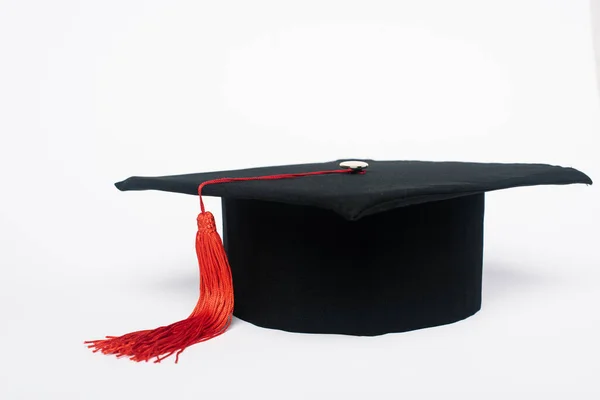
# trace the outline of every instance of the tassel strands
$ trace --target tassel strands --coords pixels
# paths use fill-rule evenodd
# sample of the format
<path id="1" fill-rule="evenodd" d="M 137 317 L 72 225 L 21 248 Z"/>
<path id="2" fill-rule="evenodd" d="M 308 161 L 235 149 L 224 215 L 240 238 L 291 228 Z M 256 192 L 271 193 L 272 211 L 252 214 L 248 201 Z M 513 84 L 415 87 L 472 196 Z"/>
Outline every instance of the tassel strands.
<path id="1" fill-rule="evenodd" d="M 194 344 L 205 341 L 220 335 L 227 329 L 231 322 L 234 304 L 233 287 L 230 268 L 220 236 L 217 232 L 213 215 L 209 212 L 202 212 L 197 216 L 198 230 L 196 237 L 196 249 L 200 270 L 200 297 L 194 309 L 188 318 L 169 325 L 150 330 L 146 330 L 129 333 L 119 337 L 109 336 L 105 339 L 84 342 L 96 352 L 115 355 L 119 357 L 127 357 L 134 361 L 148 361 L 152 359 L 157 363 L 174 354 L 176 363 L 184 349 Z"/>

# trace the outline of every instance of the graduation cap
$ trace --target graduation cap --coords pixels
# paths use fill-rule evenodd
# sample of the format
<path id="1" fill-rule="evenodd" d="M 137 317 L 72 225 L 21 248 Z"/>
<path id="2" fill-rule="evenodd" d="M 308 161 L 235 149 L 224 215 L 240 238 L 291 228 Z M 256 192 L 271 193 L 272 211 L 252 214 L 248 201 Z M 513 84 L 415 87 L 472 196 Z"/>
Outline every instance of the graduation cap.
<path id="1" fill-rule="evenodd" d="M 225 333 L 233 315 L 259 326 L 295 332 L 344 334 L 368 336 L 407 331 L 457 322 L 476 313 L 481 305 L 484 204 L 484 192 L 515 187 L 554 184 L 593 183 L 589 177 L 576 169 L 542 164 L 516 164 L 404 161 L 339 160 L 331 162 L 157 177 L 131 177 L 115 185 L 122 191 L 159 190 L 201 196 L 196 247 L 200 271 L 200 293 L 198 302 L 188 318 L 162 327 L 86 342 L 94 351 L 128 357 L 136 361 L 160 361 L 172 355 L 178 355 L 189 346 Z M 223 243 L 217 232 L 212 214 L 204 209 L 202 195 L 222 197 Z"/>

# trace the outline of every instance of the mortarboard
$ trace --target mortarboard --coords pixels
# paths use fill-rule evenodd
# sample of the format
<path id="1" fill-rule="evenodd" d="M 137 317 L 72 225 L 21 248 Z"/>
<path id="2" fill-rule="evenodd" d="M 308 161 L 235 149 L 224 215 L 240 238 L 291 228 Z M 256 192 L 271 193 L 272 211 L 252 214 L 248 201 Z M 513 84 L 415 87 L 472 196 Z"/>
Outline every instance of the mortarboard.
<path id="1" fill-rule="evenodd" d="M 303 333 L 330 333 L 369 336 L 406 331 L 452 323 L 469 317 L 481 309 L 484 203 L 485 192 L 523 186 L 582 183 L 593 184 L 589 177 L 576 169 L 542 164 L 517 164 L 405 161 L 338 160 L 330 162 L 156 177 L 131 177 L 115 185 L 122 191 L 159 190 L 201 196 L 196 247 L 200 271 L 200 297 L 189 318 L 167 326 L 86 342 L 95 351 L 127 357 L 136 361 L 161 360 L 173 354 L 177 357 L 187 347 L 219 335 L 227 329 L 233 315 L 259 326 Z M 222 197 L 223 243 L 217 232 L 212 214 L 204 210 L 202 195 Z"/>

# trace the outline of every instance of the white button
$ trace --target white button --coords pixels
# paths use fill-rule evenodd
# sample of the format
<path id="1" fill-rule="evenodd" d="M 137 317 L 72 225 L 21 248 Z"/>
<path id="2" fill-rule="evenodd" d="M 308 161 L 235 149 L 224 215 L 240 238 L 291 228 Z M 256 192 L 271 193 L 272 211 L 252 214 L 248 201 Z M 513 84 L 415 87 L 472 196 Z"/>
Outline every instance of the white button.
<path id="1" fill-rule="evenodd" d="M 363 161 L 349 160 L 351 161 L 346 161 L 342 162 L 339 164 L 341 168 L 347 169 L 351 169 L 355 171 L 359 171 L 367 168 L 369 164 Z"/>

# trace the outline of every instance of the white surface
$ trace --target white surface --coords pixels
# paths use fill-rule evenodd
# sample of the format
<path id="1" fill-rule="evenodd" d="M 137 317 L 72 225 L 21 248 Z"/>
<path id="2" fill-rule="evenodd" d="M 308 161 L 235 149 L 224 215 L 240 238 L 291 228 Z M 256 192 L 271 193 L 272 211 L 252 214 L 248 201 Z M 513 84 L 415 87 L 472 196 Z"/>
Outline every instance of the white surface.
<path id="1" fill-rule="evenodd" d="M 228 334 L 186 350 L 179 364 L 138 364 L 88 352 L 82 340 L 167 324 L 187 315 L 197 298 L 197 270 L 193 244 L 198 205 L 195 197 L 155 192 L 119 193 L 111 183 L 131 175 L 157 175 L 350 158 L 536 162 L 575 166 L 599 181 L 599 110 L 588 2 L 582 0 L 426 1 L 114 1 L 0 1 L 0 176 L 3 188 L 0 217 L 0 341 L 4 350 L 0 370 L 0 399 L 200 399 L 303 399 L 307 398 L 458 399 L 600 398 L 600 312 L 599 193 L 597 185 L 513 189 L 487 195 L 483 311 L 466 321 L 438 328 L 372 338 L 294 334 L 258 328 L 237 319 Z M 219 200 L 209 199 L 207 206 L 219 216 Z"/>

